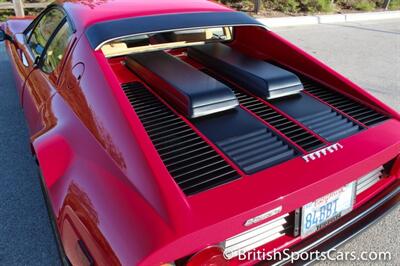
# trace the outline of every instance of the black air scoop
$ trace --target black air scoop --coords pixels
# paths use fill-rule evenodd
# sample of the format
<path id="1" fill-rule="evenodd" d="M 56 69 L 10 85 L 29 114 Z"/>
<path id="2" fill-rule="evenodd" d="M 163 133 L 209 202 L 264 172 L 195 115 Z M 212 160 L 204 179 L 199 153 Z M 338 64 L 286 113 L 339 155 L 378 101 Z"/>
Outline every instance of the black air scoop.
<path id="1" fill-rule="evenodd" d="M 188 55 L 206 66 L 223 75 L 241 86 L 245 89 L 265 99 L 271 99 L 296 94 L 303 90 L 303 86 L 299 78 L 294 74 L 277 66 L 271 64 L 264 61 L 249 57 L 233 49 L 226 45 L 219 43 L 211 43 L 209 44 L 188 48 Z"/>
<path id="2" fill-rule="evenodd" d="M 238 102 L 232 90 L 222 83 L 205 74 L 188 64 L 162 51 L 136 54 L 127 56 L 127 66 L 132 70 L 137 73 L 159 93 L 160 95 L 188 117 L 193 118 L 211 114 L 231 109 L 237 106 Z"/>
<path id="3" fill-rule="evenodd" d="M 357 124 L 334 110 L 328 106 L 320 102 L 314 98 L 302 92 L 300 95 L 295 96 L 282 100 L 275 100 L 270 102 L 280 109 L 302 123 L 328 141 L 336 141 L 359 132 L 362 128 Z"/>
<path id="4" fill-rule="evenodd" d="M 233 161 L 247 174 L 251 174 L 294 158 L 298 155 L 298 151 L 289 145 L 282 139 L 265 125 L 259 121 L 247 112 L 240 108 L 236 108 L 227 112 L 193 120 L 194 125 L 208 138 L 212 141 Z"/>

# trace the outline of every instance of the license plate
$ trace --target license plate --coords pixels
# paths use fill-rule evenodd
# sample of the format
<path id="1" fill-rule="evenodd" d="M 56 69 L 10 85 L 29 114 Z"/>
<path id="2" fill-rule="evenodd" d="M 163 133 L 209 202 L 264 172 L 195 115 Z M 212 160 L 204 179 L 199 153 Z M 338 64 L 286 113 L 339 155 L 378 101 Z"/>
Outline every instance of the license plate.
<path id="1" fill-rule="evenodd" d="M 318 199 L 303 206 L 302 209 L 301 236 L 306 236 L 320 229 L 333 222 L 344 215 L 348 213 L 352 210 L 355 197 L 355 181 L 345 186 Z"/>

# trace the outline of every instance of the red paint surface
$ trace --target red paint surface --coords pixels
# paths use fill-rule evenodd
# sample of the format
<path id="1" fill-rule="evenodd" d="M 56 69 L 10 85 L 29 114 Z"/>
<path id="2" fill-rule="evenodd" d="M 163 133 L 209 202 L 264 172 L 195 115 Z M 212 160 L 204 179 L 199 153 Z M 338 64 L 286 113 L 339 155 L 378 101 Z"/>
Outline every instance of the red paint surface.
<path id="1" fill-rule="evenodd" d="M 56 80 L 42 75 L 30 81 L 30 89 L 41 96 L 39 102 L 23 88 L 30 72 L 22 64 L 17 50 L 27 50 L 18 34 L 30 21 L 16 20 L 7 22 L 6 31 L 20 40 L 16 44 L 6 43 L 17 81 L 17 88 L 22 99 L 31 133 L 32 144 L 40 164 L 66 254 L 76 264 L 86 264 L 77 244 L 78 239 L 82 239 L 97 265 L 153 265 L 174 260 L 194 253 L 210 245 L 214 245 L 247 229 L 243 225 L 246 220 L 279 206 L 283 207 L 282 214 L 291 211 L 360 177 L 397 156 L 400 152 L 400 123 L 398 114 L 359 87 L 295 46 L 273 33 L 261 28 L 244 27 L 237 30 L 232 46 L 254 56 L 264 59 L 270 59 L 292 68 L 379 110 L 394 118 L 340 141 L 344 148 L 318 160 L 307 163 L 300 157 L 229 183 L 189 197 L 184 195 L 171 177 L 154 147 L 140 121 L 120 87 L 120 83 L 135 81 L 139 78 L 119 63 L 122 58 L 107 60 L 101 51 L 92 51 L 85 36 L 80 36 L 84 28 L 98 21 L 133 16 L 186 12 L 223 11 L 227 9 L 209 1 L 98 1 L 83 4 L 71 1 L 64 4 L 77 26 L 76 43 L 70 45 L 70 55 L 65 58 L 60 78 Z M 399 178 L 400 164 L 398 159 L 390 176 L 360 195 L 356 208 Z M 286 236 L 268 244 L 264 248 L 287 247 L 301 239 Z"/>
<path id="2" fill-rule="evenodd" d="M 55 2 L 62 3 L 62 4 L 75 23 L 78 31 L 80 31 L 95 23 L 108 20 L 113 20 L 131 17 L 146 16 L 179 13 L 206 12 L 217 12 L 232 11 L 224 6 L 213 1 L 203 0 L 186 0 L 182 1 L 178 0 L 155 0 L 151 1 L 135 0 L 120 0 L 116 1 L 110 0 L 95 0 L 87 1 L 59 0 Z"/>

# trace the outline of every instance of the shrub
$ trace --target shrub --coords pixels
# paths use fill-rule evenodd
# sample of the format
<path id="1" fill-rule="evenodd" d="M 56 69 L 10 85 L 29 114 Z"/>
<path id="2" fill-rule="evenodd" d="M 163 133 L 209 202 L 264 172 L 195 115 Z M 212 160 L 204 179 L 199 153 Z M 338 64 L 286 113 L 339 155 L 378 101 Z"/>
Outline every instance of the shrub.
<path id="1" fill-rule="evenodd" d="M 400 9 L 400 0 L 393 0 L 390 2 L 389 9 L 392 10 L 396 10 Z"/>
<path id="2" fill-rule="evenodd" d="M 336 0 L 336 4 L 340 7 L 346 9 L 355 9 L 359 10 L 368 11 L 372 10 L 377 7 L 383 7 L 384 0 Z M 391 0 L 394 1 L 398 1 L 396 0 Z"/>
<path id="3" fill-rule="evenodd" d="M 266 9 L 280 11 L 286 13 L 293 13 L 302 12 L 307 13 L 328 12 L 333 12 L 336 8 L 341 9 L 352 9 L 364 11 L 370 11 L 378 7 L 379 8 L 383 7 L 384 0 L 317 0 L 263 0 L 264 5 Z M 250 3 L 254 0 L 218 0 L 226 4 L 241 5 L 245 7 L 254 6 Z M 400 9 L 400 0 L 392 0 L 389 7 L 391 9 Z"/>
<path id="4" fill-rule="evenodd" d="M 301 10 L 299 8 L 300 4 L 298 0 L 267 0 L 269 1 L 265 1 L 265 4 L 268 9 L 270 9 L 280 11 L 286 13 L 295 13 Z"/>
<path id="5" fill-rule="evenodd" d="M 331 0 L 274 0 L 264 0 L 265 4 L 268 10 L 269 9 L 280 11 L 286 13 L 296 13 L 300 11 L 308 13 L 325 12 L 332 12 L 334 8 Z"/>
<path id="6" fill-rule="evenodd" d="M 376 5 L 375 2 L 373 2 L 366 0 L 361 0 L 352 7 L 358 10 L 365 11 L 370 11 L 374 9 L 375 9 Z"/>
<path id="7" fill-rule="evenodd" d="M 331 0 L 299 0 L 300 4 L 300 7 L 302 11 L 310 13 L 323 12 L 332 12 L 334 8 Z"/>

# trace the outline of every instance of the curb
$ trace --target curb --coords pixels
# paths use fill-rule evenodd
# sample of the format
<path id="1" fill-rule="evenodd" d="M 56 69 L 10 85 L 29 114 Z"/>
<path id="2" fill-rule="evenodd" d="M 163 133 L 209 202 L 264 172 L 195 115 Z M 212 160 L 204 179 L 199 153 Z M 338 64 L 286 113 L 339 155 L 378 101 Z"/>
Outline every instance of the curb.
<path id="1" fill-rule="evenodd" d="M 354 13 L 346 14 L 321 15 L 315 16 L 303 16 L 289 17 L 267 18 L 258 18 L 259 21 L 265 25 L 270 28 L 293 26 L 309 25 L 324 24 L 334 23 L 349 22 L 361 21 L 374 20 L 380 20 L 389 19 L 400 18 L 400 11 L 384 11 L 382 12 Z"/>

